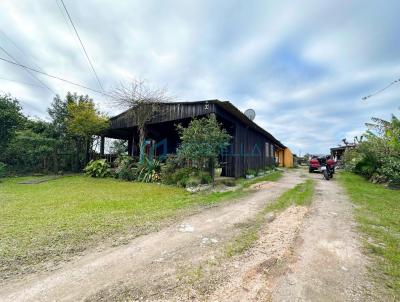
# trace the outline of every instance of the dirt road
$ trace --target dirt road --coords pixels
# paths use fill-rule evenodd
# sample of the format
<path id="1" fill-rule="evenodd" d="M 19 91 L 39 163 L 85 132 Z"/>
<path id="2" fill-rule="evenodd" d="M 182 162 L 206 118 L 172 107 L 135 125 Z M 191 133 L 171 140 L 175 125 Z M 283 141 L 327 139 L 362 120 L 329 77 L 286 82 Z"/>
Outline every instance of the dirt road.
<path id="1" fill-rule="evenodd" d="M 102 292 L 112 291 L 125 282 L 133 282 L 133 286 L 142 286 L 138 292 L 145 292 L 145 286 L 151 282 L 161 272 L 167 274 L 171 270 L 176 270 L 176 265 L 171 265 L 179 262 L 192 263 L 202 260 L 215 250 L 215 246 L 227 239 L 235 233 L 236 225 L 244 222 L 255 215 L 267 202 L 271 202 L 283 192 L 302 181 L 301 172 L 293 171 L 285 174 L 279 182 L 269 185 L 267 189 L 262 189 L 241 200 L 207 210 L 187 218 L 177 224 L 155 233 L 140 237 L 126 245 L 99 252 L 92 252 L 81 258 L 66 264 L 56 271 L 42 275 L 38 274 L 27 276 L 17 281 L 11 281 L 0 289 L 0 301 L 79 301 Z"/>
<path id="2" fill-rule="evenodd" d="M 365 301 L 389 301 L 376 293 L 368 276 L 368 260 L 362 253 L 359 234 L 356 232 L 352 205 L 343 191 L 334 180 L 328 181 L 323 180 L 320 174 L 312 174 L 316 185 L 316 190 L 313 205 L 307 210 L 303 207 L 292 207 L 285 211 L 263 230 L 261 238 L 253 248 L 237 260 L 235 265 L 236 269 L 230 271 L 231 279 L 207 298 L 211 301 Z"/>
<path id="3" fill-rule="evenodd" d="M 317 183 L 315 201 L 309 217 L 306 221 L 299 237 L 301 242 L 295 250 L 293 257 L 293 262 L 289 264 L 287 272 L 276 281 L 277 285 L 272 296 L 272 301 L 384 301 L 380 297 L 375 295 L 372 285 L 368 278 L 367 265 L 369 260 L 363 255 L 359 235 L 355 229 L 356 225 L 353 218 L 353 208 L 348 198 L 335 181 L 323 181 L 318 174 L 314 174 Z"/>
<path id="4" fill-rule="evenodd" d="M 368 260 L 363 254 L 353 215 L 353 206 L 335 180 L 325 182 L 319 174 L 309 174 L 299 170 L 287 171 L 279 182 L 258 186 L 258 191 L 241 200 L 203 211 L 158 232 L 137 238 L 127 245 L 100 252 L 93 252 L 47 275 L 33 275 L 8 284 L 0 290 L 1 301 L 210 301 L 387 301 L 375 291 L 368 277 Z M 316 185 L 314 199 L 311 207 L 293 206 L 276 215 L 261 228 L 259 238 L 249 250 L 231 258 L 221 255 L 224 245 L 240 232 L 241 228 L 266 205 L 286 190 L 305 180 L 305 177 L 313 177 Z"/>

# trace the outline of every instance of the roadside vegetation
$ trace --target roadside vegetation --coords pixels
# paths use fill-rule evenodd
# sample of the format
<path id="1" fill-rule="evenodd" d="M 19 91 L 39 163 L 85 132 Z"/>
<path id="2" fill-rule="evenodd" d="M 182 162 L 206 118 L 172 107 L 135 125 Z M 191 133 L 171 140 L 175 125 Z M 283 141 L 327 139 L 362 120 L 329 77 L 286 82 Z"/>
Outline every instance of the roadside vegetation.
<path id="1" fill-rule="evenodd" d="M 266 214 L 273 212 L 280 212 L 293 205 L 298 206 L 307 206 L 311 203 L 314 193 L 314 183 L 312 179 L 307 179 L 306 181 L 285 192 L 274 202 L 267 205 L 254 219 L 243 225 L 243 228 L 239 235 L 234 238 L 226 247 L 226 255 L 230 257 L 242 253 L 251 247 L 258 239 L 260 230 L 266 219 Z"/>
<path id="2" fill-rule="evenodd" d="M 357 206 L 355 210 L 357 222 L 359 223 L 359 228 L 364 235 L 364 241 L 367 251 L 375 260 L 377 264 L 377 269 L 372 270 L 376 275 L 377 280 L 381 280 L 382 274 L 384 274 L 386 286 L 393 292 L 393 301 L 400 299 L 400 197 L 400 191 L 387 189 L 383 185 L 370 183 L 361 177 L 347 172 L 338 174 L 339 180 L 345 188 L 348 194 L 352 200 Z"/>
<path id="3" fill-rule="evenodd" d="M 393 114 L 391 120 L 385 120 L 377 118 L 372 118 L 373 123 L 365 123 L 369 130 L 362 137 L 354 148 L 348 148 L 345 153 L 345 166 L 346 170 L 351 171 L 357 174 L 361 175 L 375 183 L 387 183 L 389 187 L 400 189 L 400 120 Z"/>

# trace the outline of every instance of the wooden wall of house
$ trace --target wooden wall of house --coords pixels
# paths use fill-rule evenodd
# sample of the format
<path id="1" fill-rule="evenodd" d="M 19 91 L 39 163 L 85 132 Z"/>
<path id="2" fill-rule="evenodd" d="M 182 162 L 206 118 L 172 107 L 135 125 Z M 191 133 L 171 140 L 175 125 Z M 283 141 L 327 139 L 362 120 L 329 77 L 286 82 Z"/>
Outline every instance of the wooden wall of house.
<path id="1" fill-rule="evenodd" d="M 169 122 L 177 121 L 195 117 L 204 116 L 214 112 L 218 120 L 226 126 L 228 131 L 233 137 L 230 147 L 226 154 L 221 157 L 222 161 L 226 162 L 223 171 L 223 176 L 238 177 L 244 176 L 246 171 L 250 169 L 261 169 L 274 164 L 274 149 L 267 156 L 265 143 L 273 145 L 272 141 L 261 133 L 249 127 L 239 119 L 216 103 L 193 102 L 195 103 L 169 103 L 162 106 L 160 112 L 151 120 L 149 124 L 154 124 L 154 127 L 165 125 Z M 124 129 L 128 128 L 132 129 L 135 126 L 132 118 L 128 113 L 124 113 L 110 120 L 110 129 Z"/>
<path id="2" fill-rule="evenodd" d="M 235 169 L 235 177 L 239 177 L 245 175 L 246 171 L 252 169 L 262 169 L 268 166 L 272 166 L 274 162 L 273 144 L 262 135 L 250 128 L 249 128 L 242 124 L 237 124 L 236 128 L 235 143 L 235 161 L 234 165 Z M 268 147 L 270 151 L 266 151 Z"/>
<path id="3" fill-rule="evenodd" d="M 159 112 L 152 118 L 149 124 L 179 120 L 214 113 L 216 104 L 212 103 L 175 103 L 170 103 L 161 105 Z M 110 119 L 110 128 L 113 129 L 126 128 L 130 128 L 135 126 L 132 116 L 127 112 Z"/>
<path id="4" fill-rule="evenodd" d="M 216 113 L 218 118 L 227 120 L 234 124 L 234 133 L 230 134 L 234 137 L 227 155 L 224 159 L 227 163 L 225 176 L 240 177 L 244 176 L 246 171 L 250 169 L 262 169 L 268 166 L 274 166 L 274 148 L 272 143 L 265 136 L 251 128 L 248 127 L 222 108 L 216 107 Z M 268 143 L 268 148 L 271 148 L 267 158 L 265 143 Z"/>

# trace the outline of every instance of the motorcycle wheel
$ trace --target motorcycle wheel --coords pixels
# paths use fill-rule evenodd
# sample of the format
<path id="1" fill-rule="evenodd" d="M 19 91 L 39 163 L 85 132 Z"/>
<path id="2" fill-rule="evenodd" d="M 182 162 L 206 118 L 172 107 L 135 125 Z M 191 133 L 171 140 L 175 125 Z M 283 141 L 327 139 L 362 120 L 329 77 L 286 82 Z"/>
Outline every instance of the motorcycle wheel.
<path id="1" fill-rule="evenodd" d="M 326 169 L 325 171 L 324 169 L 323 174 L 324 178 L 327 180 L 331 179 L 329 177 L 329 175 Z"/>

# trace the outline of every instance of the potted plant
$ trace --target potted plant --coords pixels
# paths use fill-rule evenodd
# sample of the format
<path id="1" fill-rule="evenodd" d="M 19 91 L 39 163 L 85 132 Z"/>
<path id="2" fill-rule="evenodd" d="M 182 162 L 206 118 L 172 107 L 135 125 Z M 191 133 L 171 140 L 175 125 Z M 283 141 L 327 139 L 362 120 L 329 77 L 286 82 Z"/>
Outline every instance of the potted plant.
<path id="1" fill-rule="evenodd" d="M 217 165 L 214 169 L 214 176 L 216 177 L 220 177 L 222 173 L 222 167 L 218 166 Z"/>
<path id="2" fill-rule="evenodd" d="M 246 171 L 246 179 L 251 179 L 255 177 L 256 173 L 256 171 L 251 169 L 250 169 Z"/>

